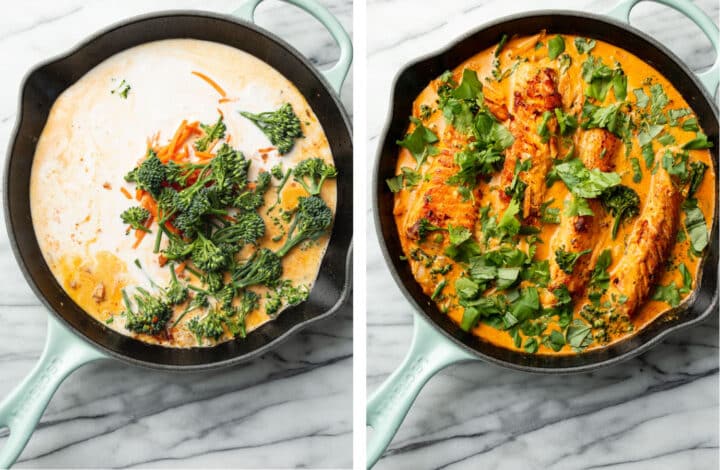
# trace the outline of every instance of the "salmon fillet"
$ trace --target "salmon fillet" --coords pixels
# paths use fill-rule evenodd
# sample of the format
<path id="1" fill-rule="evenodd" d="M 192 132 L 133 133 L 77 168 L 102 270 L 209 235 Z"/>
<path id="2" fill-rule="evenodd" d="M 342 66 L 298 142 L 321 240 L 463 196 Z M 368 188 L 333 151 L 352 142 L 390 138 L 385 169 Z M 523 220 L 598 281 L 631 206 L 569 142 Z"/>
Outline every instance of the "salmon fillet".
<path id="1" fill-rule="evenodd" d="M 553 136 L 545 143 L 537 131 L 544 112 L 553 110 L 562 104 L 561 97 L 557 89 L 557 72 L 550 68 L 539 69 L 534 65 L 526 63 L 519 67 L 514 75 L 511 87 L 512 97 L 510 130 L 515 139 L 513 145 L 507 150 L 504 165 L 500 177 L 501 188 L 507 188 L 513 179 L 516 167 L 522 160 L 531 159 L 531 169 L 519 172 L 519 177 L 526 185 L 522 213 L 526 222 L 532 224 L 537 223 L 541 206 L 544 200 L 546 176 L 551 167 L 556 150 L 556 143 Z M 554 115 L 546 123 L 551 134 L 556 133 L 557 123 Z M 509 196 L 503 195 L 504 200 L 509 202 Z"/>
<path id="2" fill-rule="evenodd" d="M 448 151 L 444 149 L 429 165 L 425 175 L 430 175 L 428 180 L 423 182 L 416 192 L 416 197 L 408 209 L 404 229 L 409 239 L 417 240 L 420 221 L 425 218 L 428 222 L 446 229 L 449 225 L 456 227 L 464 227 L 473 231 L 478 218 L 478 211 L 472 198 L 465 200 L 458 191 L 458 186 L 448 184 L 447 180 L 458 172 L 459 168 L 455 163 L 453 155 Z M 476 199 L 480 196 L 476 192 Z"/>
<path id="3" fill-rule="evenodd" d="M 609 299 L 616 298 L 615 307 L 617 312 L 632 316 L 636 310 L 647 298 L 653 285 L 663 272 L 663 265 L 676 236 L 681 198 L 681 194 L 666 171 L 660 169 L 653 177 L 644 208 L 635 223 L 626 243 L 626 252 L 611 274 L 610 285 L 607 294 Z M 624 304 L 616 300 L 621 298 L 626 298 Z"/>
<path id="4" fill-rule="evenodd" d="M 609 225 L 603 218 L 604 210 L 598 200 L 589 200 L 589 205 L 595 216 L 582 216 L 564 217 L 550 242 L 551 254 L 562 247 L 566 251 L 578 253 L 589 249 L 594 251 L 578 258 L 572 273 L 569 274 L 560 269 L 553 255 L 550 260 L 550 282 L 548 289 L 552 291 L 564 285 L 572 296 L 576 297 L 583 292 L 588 282 L 599 252 L 595 248 L 601 235 Z M 583 132 L 578 141 L 578 155 L 585 166 L 590 169 L 598 168 L 603 171 L 612 171 L 615 166 L 615 155 L 620 143 L 619 139 L 613 134 L 603 129 L 592 129 Z M 546 305 L 554 303 L 555 299 L 548 296 L 543 299 Z"/>

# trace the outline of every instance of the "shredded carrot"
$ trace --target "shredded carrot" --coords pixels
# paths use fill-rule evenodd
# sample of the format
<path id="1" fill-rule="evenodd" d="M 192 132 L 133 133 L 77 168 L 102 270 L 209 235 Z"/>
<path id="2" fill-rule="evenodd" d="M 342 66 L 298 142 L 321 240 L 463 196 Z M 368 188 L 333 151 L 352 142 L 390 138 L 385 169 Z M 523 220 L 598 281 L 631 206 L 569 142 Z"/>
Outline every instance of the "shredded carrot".
<path id="1" fill-rule="evenodd" d="M 218 100 L 219 105 L 220 104 L 221 104 L 232 101 L 235 101 L 235 99 L 227 98 L 228 97 L 223 97 Z"/>
<path id="2" fill-rule="evenodd" d="M 224 115 L 221 109 L 220 108 L 216 108 L 216 109 L 222 118 L 224 119 Z"/>
<path id="3" fill-rule="evenodd" d="M 132 247 L 133 249 L 137 248 L 147 233 L 146 231 L 142 230 L 136 230 L 135 233 L 136 240 L 133 245 Z M 150 227 L 153 221 L 153 216 L 151 215 L 146 222 L 145 227 L 148 228 Z"/>
<path id="4" fill-rule="evenodd" d="M 144 191 L 139 189 L 136 189 L 136 194 L 135 196 L 136 200 L 140 201 L 143 195 Z"/>
<path id="5" fill-rule="evenodd" d="M 213 87 L 222 97 L 226 97 L 226 92 L 214 81 L 203 73 L 196 71 L 192 71 L 191 73 L 197 76 L 205 81 Z"/>
<path id="6" fill-rule="evenodd" d="M 158 257 L 158 262 L 160 267 L 164 267 L 168 261 L 166 257 L 161 254 Z"/>
<path id="7" fill-rule="evenodd" d="M 208 153 L 212 153 L 212 151 L 215 146 L 219 141 L 219 139 L 216 139 L 209 144 L 206 152 Z"/>
<path id="8" fill-rule="evenodd" d="M 123 195 L 128 199 L 132 199 L 132 195 L 130 193 L 125 187 L 121 187 L 120 190 Z"/>
<path id="9" fill-rule="evenodd" d="M 258 153 L 267 153 L 276 149 L 275 147 L 270 147 L 266 148 L 258 149 Z"/>
<path id="10" fill-rule="evenodd" d="M 174 155 L 180 137 L 184 134 L 187 123 L 187 120 L 183 120 L 178 128 L 175 133 L 168 146 L 170 156 Z"/>
<path id="11" fill-rule="evenodd" d="M 186 262 L 182 261 L 175 269 L 175 271 L 177 275 L 181 275 L 184 273 L 186 265 Z"/>
<path id="12" fill-rule="evenodd" d="M 166 222 L 165 225 L 166 228 L 172 233 L 176 235 L 180 235 L 180 231 L 169 222 Z"/>
<path id="13" fill-rule="evenodd" d="M 224 215 L 223 218 L 224 219 L 230 222 L 236 222 L 237 220 L 237 219 L 229 215 Z"/>
<path id="14" fill-rule="evenodd" d="M 227 134 L 225 140 L 226 138 L 226 143 L 228 143 L 228 145 L 231 141 L 232 136 L 229 134 Z"/>
<path id="15" fill-rule="evenodd" d="M 196 151 L 195 154 L 198 158 L 205 160 L 214 158 L 215 156 L 213 153 L 205 151 L 206 152 Z"/>
<path id="16" fill-rule="evenodd" d="M 142 197 L 141 201 L 141 205 L 150 212 L 151 216 L 156 217 L 158 212 L 157 211 L 157 204 L 153 198 L 147 194 Z"/>

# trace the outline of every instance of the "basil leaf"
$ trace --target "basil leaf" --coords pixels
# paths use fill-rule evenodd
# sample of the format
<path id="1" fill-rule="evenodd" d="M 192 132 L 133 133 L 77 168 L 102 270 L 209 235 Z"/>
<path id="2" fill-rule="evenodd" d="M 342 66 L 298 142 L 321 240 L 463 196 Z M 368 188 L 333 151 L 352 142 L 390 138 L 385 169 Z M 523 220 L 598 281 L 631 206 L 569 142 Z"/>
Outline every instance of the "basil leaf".
<path id="1" fill-rule="evenodd" d="M 416 126 L 412 132 L 406 135 L 404 139 L 396 141 L 396 144 L 408 149 L 416 160 L 419 168 L 428 156 L 437 154 L 438 150 L 429 144 L 437 142 L 439 138 L 432 131 L 424 126 L 421 121 L 411 117 L 411 120 Z"/>
<path id="2" fill-rule="evenodd" d="M 683 145 L 682 148 L 684 150 L 694 150 L 712 148 L 713 144 L 707 140 L 707 136 L 701 132 L 697 132 L 696 137 Z"/>
<path id="3" fill-rule="evenodd" d="M 580 319 L 575 319 L 568 327 L 566 333 L 566 343 L 577 350 L 581 350 L 588 346 L 592 341 L 591 328 Z"/>
<path id="4" fill-rule="evenodd" d="M 641 169 L 639 160 L 634 157 L 630 159 L 631 166 L 633 171 L 633 180 L 635 183 L 639 183 L 642 179 L 642 171 Z"/>
<path id="5" fill-rule="evenodd" d="M 602 192 L 611 187 L 620 184 L 620 177 L 617 173 L 611 172 L 604 172 L 595 168 L 589 171 L 579 159 L 574 159 L 554 166 L 557 174 L 563 181 L 571 192 L 576 196 L 586 198 L 597 198 Z"/>
<path id="6" fill-rule="evenodd" d="M 649 97 L 645 94 L 644 90 L 640 88 L 641 89 L 634 89 L 633 92 L 636 98 L 636 103 L 638 107 L 643 108 L 647 107 L 647 106 L 649 102 Z"/>
<path id="7" fill-rule="evenodd" d="M 672 307 L 679 305 L 681 299 L 679 291 L 677 287 L 674 283 L 670 283 L 669 285 L 665 286 L 660 285 L 656 286 L 655 290 L 651 298 L 654 300 L 663 301 L 667 303 Z"/>
<path id="8" fill-rule="evenodd" d="M 575 48 L 579 54 L 583 54 L 588 53 L 594 48 L 596 44 L 595 40 L 586 38 L 576 37 L 574 41 Z"/>
<path id="9" fill-rule="evenodd" d="M 708 231 L 705 219 L 701 209 L 697 205 L 697 201 L 688 199 L 683 203 L 683 207 L 685 214 L 685 226 L 691 242 L 691 247 L 695 253 L 701 253 L 708 244 Z"/>
<path id="10" fill-rule="evenodd" d="M 550 59 L 553 60 L 557 58 L 561 54 L 565 51 L 565 43 L 563 37 L 558 35 L 552 38 L 548 41 L 548 54 Z"/>

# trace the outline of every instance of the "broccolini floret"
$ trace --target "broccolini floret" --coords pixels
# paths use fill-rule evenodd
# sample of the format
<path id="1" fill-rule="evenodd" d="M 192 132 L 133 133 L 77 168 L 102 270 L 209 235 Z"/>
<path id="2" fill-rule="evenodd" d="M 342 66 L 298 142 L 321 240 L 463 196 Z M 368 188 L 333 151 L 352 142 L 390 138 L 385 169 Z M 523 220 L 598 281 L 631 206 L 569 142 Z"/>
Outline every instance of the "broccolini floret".
<path id="1" fill-rule="evenodd" d="M 188 289 L 182 284 L 178 281 L 173 264 L 172 263 L 169 265 L 171 274 L 171 281 L 169 285 L 165 290 L 167 300 L 170 304 L 177 305 L 183 303 L 187 299 L 188 295 Z"/>
<path id="2" fill-rule="evenodd" d="M 121 218 L 124 224 L 129 224 L 132 229 L 141 230 L 149 233 L 150 231 L 144 224 L 150 216 L 150 213 L 146 209 L 139 206 L 135 206 L 127 209 L 121 214 Z"/>
<path id="3" fill-rule="evenodd" d="M 337 175 L 337 170 L 333 165 L 326 163 L 322 158 L 310 158 L 300 162 L 293 170 L 294 180 L 300 184 L 310 195 L 319 195 L 324 181 L 328 178 L 335 178 Z"/>
<path id="4" fill-rule="evenodd" d="M 149 149 L 146 159 L 139 166 L 128 173 L 125 177 L 126 181 L 131 182 L 135 182 L 138 188 L 150 192 L 156 198 L 162 189 L 162 185 L 166 178 L 166 167 L 159 159 L 153 150 Z"/>
<path id="5" fill-rule="evenodd" d="M 611 233 L 613 239 L 615 239 L 620 223 L 639 214 L 639 209 L 640 199 L 637 193 L 632 189 L 623 185 L 618 185 L 609 188 L 602 193 L 600 199 L 603 206 L 615 218 Z"/>
<path id="6" fill-rule="evenodd" d="M 326 232 L 332 222 L 332 212 L 323 200 L 316 196 L 298 198 L 298 206 L 294 218 L 288 230 L 287 238 L 284 246 L 276 252 L 279 257 L 283 257 L 294 247 L 303 241 L 316 239 Z"/>
<path id="7" fill-rule="evenodd" d="M 279 153 L 282 155 L 286 154 L 292 150 L 296 139 L 303 137 L 300 121 L 294 112 L 290 104 L 286 103 L 277 110 L 270 112 L 264 112 L 257 114 L 246 112 L 240 112 L 240 114 L 253 122 L 268 138 L 273 145 L 277 147 Z"/>
<path id="8" fill-rule="evenodd" d="M 233 285 L 237 288 L 244 288 L 253 285 L 261 284 L 271 286 L 275 284 L 281 278 L 283 270 L 280 257 L 270 250 L 266 248 L 261 248 L 253 254 L 253 255 L 245 264 L 241 266 L 232 273 Z"/>
<path id="9" fill-rule="evenodd" d="M 187 324 L 188 328 L 196 337 L 198 344 L 202 344 L 203 337 L 205 338 L 216 340 L 220 339 L 224 333 L 225 316 L 222 312 L 216 309 L 212 309 L 202 317 L 199 315 L 192 318 L 190 320 Z"/>
<path id="10" fill-rule="evenodd" d="M 196 266 L 203 270 L 212 272 L 222 270 L 229 263 L 228 254 L 209 239 L 202 235 L 202 233 L 198 233 L 197 237 L 193 243 L 193 249 L 191 255 L 191 259 Z"/>
<path id="11" fill-rule="evenodd" d="M 240 215 L 237 219 L 235 223 L 219 229 L 214 232 L 211 238 L 213 242 L 219 246 L 224 245 L 235 245 L 256 244 L 258 240 L 264 236 L 266 230 L 264 221 L 261 216 L 254 212 L 247 212 Z"/>
<path id="12" fill-rule="evenodd" d="M 207 150 L 209 144 L 216 140 L 223 138 L 225 136 L 226 126 L 221 115 L 214 124 L 200 124 L 201 129 L 205 132 L 204 136 L 196 140 L 194 146 L 196 150 L 201 151 Z"/>
<path id="13" fill-rule="evenodd" d="M 126 328 L 131 331 L 138 333 L 142 333 L 156 335 L 163 330 L 172 313 L 170 305 L 164 301 L 158 296 L 154 296 L 144 289 L 140 287 L 138 287 L 134 296 L 138 311 L 134 313 L 127 294 L 123 289 L 123 299 L 125 304 Z"/>

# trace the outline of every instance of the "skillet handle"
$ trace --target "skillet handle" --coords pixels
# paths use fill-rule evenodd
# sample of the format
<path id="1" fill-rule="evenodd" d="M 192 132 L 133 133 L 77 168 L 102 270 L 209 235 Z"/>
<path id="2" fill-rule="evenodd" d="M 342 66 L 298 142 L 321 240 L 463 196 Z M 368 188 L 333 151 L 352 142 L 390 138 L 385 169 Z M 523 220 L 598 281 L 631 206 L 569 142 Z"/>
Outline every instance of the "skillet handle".
<path id="1" fill-rule="evenodd" d="M 477 360 L 477 358 L 453 344 L 442 336 L 424 319 L 415 314 L 413 339 L 410 349 L 403 362 L 373 394 L 369 399 L 366 413 L 367 427 L 367 468 L 371 468 L 381 456 L 393 438 L 420 391 L 430 378 L 446 366 L 462 361 Z"/>
<path id="2" fill-rule="evenodd" d="M 323 6 L 318 3 L 314 0 L 281 0 L 287 3 L 297 6 L 317 19 L 330 33 L 337 43 L 340 48 L 340 56 L 336 64 L 328 70 L 320 72 L 327 80 L 335 91 L 339 94 L 343 83 L 348 73 L 352 62 L 353 50 L 351 39 L 348 34 L 338 20 Z M 249 0 L 232 14 L 250 22 L 254 23 L 254 11 L 263 0 Z"/>
<path id="3" fill-rule="evenodd" d="M 0 404 L 0 428 L 6 426 L 11 432 L 4 445 L 0 445 L 0 468 L 9 468 L 17 459 L 26 445 L 53 395 L 63 380 L 81 365 L 105 357 L 104 355 L 71 333 L 54 318 L 48 316 L 48 334 L 44 350 L 38 363 L 29 375 Z"/>
<path id="4" fill-rule="evenodd" d="M 670 7 L 684 14 L 700 28 L 710 41 L 716 53 L 716 59 L 713 65 L 707 71 L 695 74 L 712 97 L 714 95 L 720 82 L 720 32 L 718 28 L 711 18 L 704 13 L 699 7 L 687 0 L 651 0 Z M 629 23 L 629 18 L 630 12 L 634 6 L 642 0 L 621 0 L 607 15 L 623 22 Z"/>

